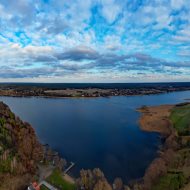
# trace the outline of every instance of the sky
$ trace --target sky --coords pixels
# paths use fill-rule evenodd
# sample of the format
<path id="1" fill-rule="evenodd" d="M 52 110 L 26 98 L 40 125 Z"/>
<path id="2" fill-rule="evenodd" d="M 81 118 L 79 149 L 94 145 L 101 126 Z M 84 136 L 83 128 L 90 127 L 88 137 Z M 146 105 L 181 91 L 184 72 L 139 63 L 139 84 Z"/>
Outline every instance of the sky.
<path id="1" fill-rule="evenodd" d="M 190 81 L 190 0 L 15 0 L 0 0 L 0 82 L 93 82 L 153 82 Z"/>

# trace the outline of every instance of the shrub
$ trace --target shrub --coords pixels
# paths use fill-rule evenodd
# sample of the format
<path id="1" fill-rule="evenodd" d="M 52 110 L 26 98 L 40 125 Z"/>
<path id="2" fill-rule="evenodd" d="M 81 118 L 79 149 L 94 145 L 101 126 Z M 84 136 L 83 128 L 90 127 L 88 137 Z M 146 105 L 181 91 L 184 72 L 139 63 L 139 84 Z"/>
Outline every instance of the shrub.
<path id="1" fill-rule="evenodd" d="M 0 127 L 3 127 L 6 121 L 4 120 L 6 119 L 1 117 L 0 120 Z"/>

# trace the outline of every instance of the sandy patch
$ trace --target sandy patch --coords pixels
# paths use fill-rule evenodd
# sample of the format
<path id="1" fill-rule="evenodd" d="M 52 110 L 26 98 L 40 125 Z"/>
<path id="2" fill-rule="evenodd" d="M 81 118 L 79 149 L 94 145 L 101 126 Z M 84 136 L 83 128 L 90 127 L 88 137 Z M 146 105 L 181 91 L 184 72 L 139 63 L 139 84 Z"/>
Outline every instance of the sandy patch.
<path id="1" fill-rule="evenodd" d="M 70 176 L 68 174 L 64 174 L 63 176 L 64 180 L 72 184 L 75 184 L 75 180 Z"/>

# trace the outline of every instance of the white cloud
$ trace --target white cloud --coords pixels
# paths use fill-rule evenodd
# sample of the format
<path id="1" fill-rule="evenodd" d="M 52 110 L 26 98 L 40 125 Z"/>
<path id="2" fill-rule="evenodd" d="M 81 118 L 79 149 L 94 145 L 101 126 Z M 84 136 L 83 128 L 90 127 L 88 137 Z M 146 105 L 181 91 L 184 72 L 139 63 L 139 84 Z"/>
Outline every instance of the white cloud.
<path id="1" fill-rule="evenodd" d="M 170 14 L 170 9 L 169 11 L 167 7 L 160 6 L 162 7 L 156 7 L 155 12 L 155 17 L 156 17 L 155 19 L 157 23 L 155 27 L 155 29 L 161 29 L 165 28 L 172 29 L 170 25 L 170 22 L 171 24 L 173 18 L 172 17 Z"/>
<path id="2" fill-rule="evenodd" d="M 12 15 L 7 13 L 4 7 L 2 7 L 4 6 L 0 4 L 0 17 L 1 19 L 5 19 L 8 20 L 12 18 Z"/>
<path id="3" fill-rule="evenodd" d="M 172 8 L 177 10 L 182 8 L 182 7 L 187 5 L 188 7 L 188 3 L 190 7 L 190 2 L 187 0 L 171 0 L 171 6 Z"/>
<path id="4" fill-rule="evenodd" d="M 120 40 L 122 39 L 118 36 L 114 35 L 107 35 L 106 37 L 105 35 L 104 42 L 103 47 L 104 45 L 106 49 L 109 50 L 113 51 L 116 50 L 121 50 L 122 47 L 121 42 Z"/>
<path id="5" fill-rule="evenodd" d="M 117 17 L 122 10 L 122 9 L 119 5 L 119 4 L 114 1 L 116 0 L 101 0 L 102 8 L 102 14 L 106 19 L 109 22 L 107 23 L 111 23 L 114 22 Z"/>
<path id="6" fill-rule="evenodd" d="M 90 78 L 90 72 L 95 78 L 95 74 L 89 69 L 83 72 L 81 66 L 85 61 L 94 63 L 98 56 L 100 56 L 97 72 L 103 72 L 107 73 L 109 69 L 113 71 L 115 65 L 120 64 L 113 62 L 121 55 L 135 54 L 136 52 L 145 53 L 149 55 L 154 55 L 165 60 L 170 60 L 174 62 L 178 59 L 188 60 L 189 48 L 185 49 L 190 44 L 190 11 L 189 0 L 178 0 L 164 1 L 160 0 L 150 1 L 143 1 L 140 5 L 138 1 L 118 0 L 73 0 L 69 1 L 65 0 L 51 1 L 47 3 L 37 0 L 0 0 L 0 63 L 1 67 L 11 67 L 16 70 L 21 67 L 27 69 L 25 73 L 29 73 L 32 66 L 36 74 L 39 79 L 44 72 L 38 68 L 44 65 L 45 71 L 50 71 L 55 72 L 55 75 L 63 75 L 63 68 L 56 68 L 48 70 L 54 63 L 57 67 L 61 62 L 61 66 L 66 70 L 65 60 L 56 60 L 55 53 L 65 54 L 73 49 L 73 52 L 69 54 L 69 59 L 74 60 L 72 63 L 67 61 L 67 69 L 78 70 L 80 77 L 86 77 L 85 72 L 89 74 L 87 78 Z M 138 71 L 139 67 L 134 64 L 124 68 L 130 70 L 130 78 Z M 18 71 L 19 75 L 14 74 L 15 77 L 23 76 L 20 69 Z M 125 73 L 121 78 L 128 77 Z M 156 70 L 157 74 L 163 70 Z M 119 80 L 119 71 L 116 78 Z M 103 64 L 106 68 L 101 68 Z M 95 59 L 91 60 L 94 55 Z M 84 54 L 81 57 L 80 53 Z M 77 67 L 74 63 L 77 62 Z M 154 65 L 151 69 L 154 70 Z M 7 76 L 9 74 L 7 69 Z"/>
<path id="7" fill-rule="evenodd" d="M 178 31 L 176 35 L 173 36 L 173 40 L 174 42 L 185 43 L 189 43 L 190 41 L 190 25 L 187 26 L 181 30 Z"/>
<path id="8" fill-rule="evenodd" d="M 182 50 L 177 54 L 183 57 L 185 57 L 190 58 L 190 50 Z"/>

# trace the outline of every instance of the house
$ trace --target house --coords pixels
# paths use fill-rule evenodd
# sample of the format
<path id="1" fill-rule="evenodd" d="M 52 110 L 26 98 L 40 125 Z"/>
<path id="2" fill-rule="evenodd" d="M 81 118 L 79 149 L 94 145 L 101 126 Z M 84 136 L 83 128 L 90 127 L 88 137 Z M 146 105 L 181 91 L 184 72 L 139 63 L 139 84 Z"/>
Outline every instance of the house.
<path id="1" fill-rule="evenodd" d="M 28 188 L 27 190 L 40 190 L 40 186 L 36 183 L 38 182 L 33 182 Z"/>

